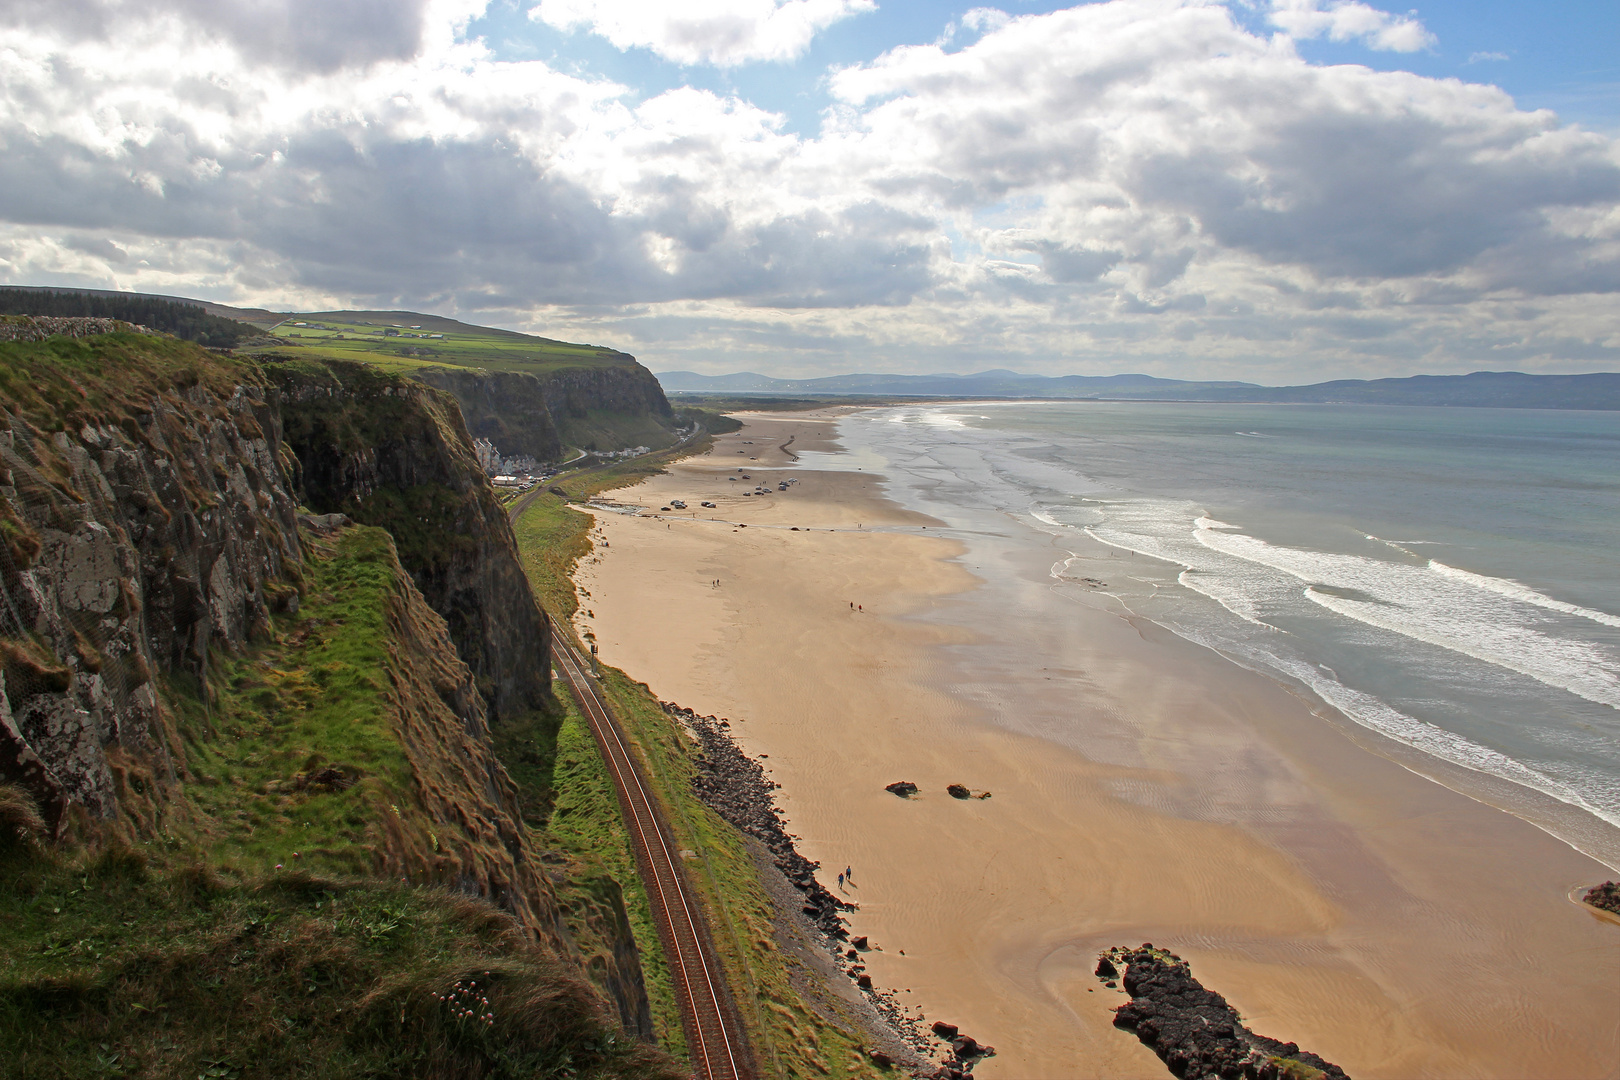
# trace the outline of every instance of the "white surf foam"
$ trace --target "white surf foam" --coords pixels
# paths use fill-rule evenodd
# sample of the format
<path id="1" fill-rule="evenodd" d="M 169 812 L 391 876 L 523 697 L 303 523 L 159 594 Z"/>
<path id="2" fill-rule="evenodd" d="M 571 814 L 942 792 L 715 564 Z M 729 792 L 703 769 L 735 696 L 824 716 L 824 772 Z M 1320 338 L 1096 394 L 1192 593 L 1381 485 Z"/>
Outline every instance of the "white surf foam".
<path id="1" fill-rule="evenodd" d="M 1464 579 L 1432 569 L 1433 564 L 1411 566 L 1347 554 L 1314 551 L 1276 545 L 1203 518 L 1195 527 L 1195 539 L 1210 549 L 1277 570 L 1304 584 L 1306 599 L 1345 617 L 1496 665 L 1595 702 L 1620 710 L 1620 657 L 1602 644 L 1580 638 L 1578 624 L 1561 624 L 1539 613 L 1550 608 L 1504 590 L 1481 587 L 1479 574 Z"/>
<path id="2" fill-rule="evenodd" d="M 1273 650 L 1256 648 L 1254 644 L 1221 639 L 1185 626 L 1172 624 L 1169 628 L 1186 639 L 1208 647 L 1251 669 L 1278 673 L 1294 679 L 1355 724 L 1445 762 L 1506 781 L 1550 797 L 1620 827 L 1620 798 L 1599 806 L 1567 782 L 1448 729 L 1411 716 L 1373 696 L 1342 684 L 1332 670 Z M 1571 837 L 1556 833 L 1561 839 L 1592 855 Z"/>
<path id="3" fill-rule="evenodd" d="M 1620 627 L 1620 617 L 1602 611 L 1568 603 L 1545 595 L 1531 587 L 1512 579 L 1490 577 L 1453 567 L 1432 559 L 1428 566 L 1438 573 L 1474 587 L 1494 592 L 1525 603 L 1579 617 L 1613 627 Z"/>
<path id="4" fill-rule="evenodd" d="M 1285 672 L 1305 683 L 1319 697 L 1358 724 L 1432 756 L 1464 768 L 1493 775 L 1547 795 L 1592 814 L 1620 827 L 1620 812 L 1595 806 L 1578 792 L 1544 772 L 1444 728 L 1418 720 L 1372 696 L 1349 688 L 1307 664 L 1283 664 Z"/>

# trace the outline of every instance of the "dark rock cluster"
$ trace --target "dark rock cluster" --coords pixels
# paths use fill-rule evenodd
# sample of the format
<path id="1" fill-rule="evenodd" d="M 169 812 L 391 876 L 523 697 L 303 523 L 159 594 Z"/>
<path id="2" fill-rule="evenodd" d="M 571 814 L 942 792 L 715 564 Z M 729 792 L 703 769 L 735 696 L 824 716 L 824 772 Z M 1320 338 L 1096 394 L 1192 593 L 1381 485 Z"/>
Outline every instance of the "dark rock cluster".
<path id="1" fill-rule="evenodd" d="M 1620 915 L 1620 883 L 1610 881 L 1593 887 L 1586 892 L 1583 897 L 1584 902 L 1595 907 Z"/>
<path id="2" fill-rule="evenodd" d="M 1116 1009 L 1114 1025 L 1132 1031 L 1163 1060 L 1173 1074 L 1186 1080 L 1349 1080 L 1342 1069 L 1294 1045 L 1254 1034 L 1243 1025 L 1239 1013 L 1219 994 L 1203 987 L 1191 974 L 1190 965 L 1172 953 L 1146 944 L 1135 950 L 1117 948 L 1101 956 L 1096 973 L 1099 979 L 1111 979 L 1118 974 L 1117 965 L 1125 965 L 1123 983 L 1132 1000 Z"/>
<path id="3" fill-rule="evenodd" d="M 943 1062 L 929 1072 L 915 1074 L 923 1080 L 964 1080 L 978 1061 L 996 1051 L 961 1033 L 955 1025 L 935 1022 L 930 1029 L 922 1017 L 907 1012 L 890 993 L 874 986 L 860 956 L 873 948 L 866 935 L 849 937 L 844 912 L 856 907 L 838 898 L 817 881 L 814 872 L 820 866 L 797 852 L 776 807 L 774 793 L 780 786 L 766 777 L 763 766 L 743 753 L 730 736 L 730 720 L 704 715 L 670 702 L 660 702 L 664 711 L 691 731 L 701 747 L 693 788 L 699 799 L 730 824 L 765 844 L 778 868 L 803 895 L 802 913 L 821 931 L 846 974 L 865 992 L 872 1006 L 900 1039 L 919 1053 L 930 1057 L 939 1054 L 941 1041 L 947 1048 Z M 887 788 L 904 798 L 918 790 L 916 785 L 902 781 Z M 888 1055 L 874 1050 L 869 1058 L 884 1068 L 896 1063 Z"/>
<path id="4" fill-rule="evenodd" d="M 931 1033 L 949 1046 L 950 1051 L 944 1062 L 931 1073 L 924 1074 L 924 1080 L 965 1080 L 980 1059 L 995 1054 L 995 1048 L 981 1044 L 970 1036 L 961 1033 L 957 1025 L 936 1021 L 931 1026 Z"/>
<path id="5" fill-rule="evenodd" d="M 820 865 L 797 852 L 775 804 L 774 792 L 779 785 L 765 777 L 764 767 L 743 753 L 728 734 L 729 721 L 712 716 L 703 716 L 672 703 L 663 702 L 665 712 L 681 721 L 696 737 L 702 752 L 693 786 L 698 798 L 733 826 L 764 843 L 782 874 L 802 893 L 802 914 L 831 939 L 842 940 L 848 936 L 843 911 L 854 910 L 854 905 L 838 898 L 817 880 L 815 873 Z"/>

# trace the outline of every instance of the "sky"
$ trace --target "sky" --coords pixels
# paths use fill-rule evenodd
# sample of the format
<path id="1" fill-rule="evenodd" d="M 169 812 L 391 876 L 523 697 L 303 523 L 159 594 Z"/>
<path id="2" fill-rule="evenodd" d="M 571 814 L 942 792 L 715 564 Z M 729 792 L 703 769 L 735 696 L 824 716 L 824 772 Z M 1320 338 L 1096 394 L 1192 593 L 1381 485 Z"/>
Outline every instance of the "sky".
<path id="1" fill-rule="evenodd" d="M 1484 370 L 1620 372 L 1620 26 L 1612 3 L 1441 2 L 1401 11 L 1354 0 L 1118 0 L 1069 7 L 1016 0 L 998 7 L 860 0 L 0 0 L 0 282 L 161 292 L 275 310 L 405 308 L 628 350 L 653 369 L 807 377 L 854 371 L 920 373 L 1005 368 L 1048 375 L 1133 373 L 1280 383 Z"/>

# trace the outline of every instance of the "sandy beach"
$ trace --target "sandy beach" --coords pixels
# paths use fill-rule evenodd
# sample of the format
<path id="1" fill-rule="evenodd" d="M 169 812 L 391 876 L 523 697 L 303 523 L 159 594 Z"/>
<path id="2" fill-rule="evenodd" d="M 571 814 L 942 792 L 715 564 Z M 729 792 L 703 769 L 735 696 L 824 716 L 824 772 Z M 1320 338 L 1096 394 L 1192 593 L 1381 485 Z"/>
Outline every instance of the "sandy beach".
<path id="1" fill-rule="evenodd" d="M 1314 1050 L 1358 1077 L 1620 1077 L 1620 927 L 1570 900 L 1572 890 L 1615 874 L 1526 822 L 1410 771 L 1324 706 L 1121 611 L 1101 593 L 1083 603 L 1051 599 L 1047 554 L 1004 554 L 1003 565 L 974 566 L 976 543 L 941 534 L 941 523 L 888 501 L 879 478 L 859 471 L 811 471 L 792 454 L 835 450 L 835 412 L 744 416 L 745 428 L 649 482 L 607 497 L 649 508 L 639 516 L 597 511 L 596 551 L 580 565 L 580 630 L 597 640 L 603 660 L 648 683 L 661 698 L 729 718 L 747 751 L 767 757 L 786 815 L 829 886 L 845 865 L 854 867 L 852 929 L 881 948 L 867 960 L 876 984 L 999 1049 L 975 1071 L 981 1077 L 1166 1077 L 1165 1066 L 1109 1020 L 1124 996 L 1090 976 L 1098 950 L 1150 941 L 1187 957 L 1203 983 L 1227 996 L 1255 1031 Z M 883 789 L 898 779 L 920 784 L 919 796 L 903 801 Z M 1010 585 L 990 607 L 982 584 L 991 572 Z M 960 801 L 944 793 L 953 781 L 992 797 Z M 1063 603 L 1062 634 L 1050 616 Z M 680 498 L 688 510 L 658 512 Z"/>

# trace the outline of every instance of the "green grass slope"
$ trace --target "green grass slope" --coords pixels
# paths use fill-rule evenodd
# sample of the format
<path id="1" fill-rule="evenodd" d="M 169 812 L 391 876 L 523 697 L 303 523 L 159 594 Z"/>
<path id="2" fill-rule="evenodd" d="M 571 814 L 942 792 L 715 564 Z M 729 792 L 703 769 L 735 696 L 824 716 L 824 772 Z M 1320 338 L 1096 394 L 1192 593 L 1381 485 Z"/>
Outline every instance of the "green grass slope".
<path id="1" fill-rule="evenodd" d="M 156 793 L 110 822 L 82 821 L 66 840 L 44 843 L 40 810 L 19 787 L 0 787 L 0 1077 L 673 1077 L 683 1074 L 667 1054 L 634 1041 L 585 979 L 614 958 L 621 982 L 634 967 L 624 902 L 588 874 L 543 858 L 540 833 L 517 826 L 518 795 L 503 762 L 536 760 L 551 791 L 541 809 L 595 797 L 574 750 L 555 751 L 562 714 L 513 716 L 533 745 L 479 731 L 471 676 L 399 561 L 395 539 L 381 528 L 353 526 L 327 533 L 302 530 L 301 557 L 265 588 L 285 601 L 240 645 L 211 651 L 203 684 L 174 670 L 153 680 L 176 771 Z M 263 385 L 259 365 L 172 339 L 127 333 L 0 346 L 0 404 L 35 427 L 42 448 L 92 422 L 129 430 L 155 400 L 229 398 L 239 386 Z M 73 471 L 43 451 L 35 482 L 82 501 Z M 15 563 L 27 565 L 27 524 L 0 514 L 0 538 Z M 579 946 L 553 931 L 558 910 L 586 907 Z M 509 911 L 466 895 L 483 884 Z M 214 513 L 223 494 L 193 504 Z M 172 432 L 175 446 L 196 434 Z"/>
<path id="2" fill-rule="evenodd" d="M 626 1036 L 572 967 L 512 916 L 448 889 L 464 872 L 469 840 L 424 798 L 423 786 L 443 787 L 445 778 L 406 745 L 407 710 L 398 699 L 400 649 L 389 611 L 404 581 L 386 532 L 352 527 L 329 541 L 311 540 L 304 577 L 307 602 L 297 614 L 278 616 L 275 637 L 238 656 L 220 658 L 211 674 L 213 705 L 171 688 L 193 775 L 181 793 L 187 805 L 166 834 L 137 845 L 47 849 L 30 837 L 40 825 L 17 789 L 0 789 L 0 1059 L 3 1077 L 50 1077 L 673 1077 L 681 1074 L 669 1057 Z"/>
<path id="3" fill-rule="evenodd" d="M 617 350 L 593 345 L 575 344 L 509 331 L 472 325 L 446 318 L 404 311 L 338 311 L 288 315 L 271 333 L 278 345 L 264 344 L 247 351 L 266 352 L 281 347 L 296 347 L 305 355 L 364 361 L 393 371 L 407 372 L 427 366 L 452 366 L 542 374 L 574 366 L 635 366 L 634 358 Z"/>
<path id="4" fill-rule="evenodd" d="M 15 842 L 0 864 L 0 952 L 8 959 L 0 978 L 0 1074 L 18 1080 L 124 1077 L 274 1078 L 525 1077 L 675 1078 L 683 1074 L 666 1058 L 603 1024 L 596 1000 L 509 918 L 484 905 L 443 890 L 279 872 L 245 877 L 220 876 L 197 865 L 151 865 L 144 853 L 124 849 L 65 857 L 27 850 Z"/>

